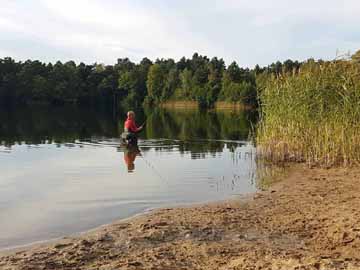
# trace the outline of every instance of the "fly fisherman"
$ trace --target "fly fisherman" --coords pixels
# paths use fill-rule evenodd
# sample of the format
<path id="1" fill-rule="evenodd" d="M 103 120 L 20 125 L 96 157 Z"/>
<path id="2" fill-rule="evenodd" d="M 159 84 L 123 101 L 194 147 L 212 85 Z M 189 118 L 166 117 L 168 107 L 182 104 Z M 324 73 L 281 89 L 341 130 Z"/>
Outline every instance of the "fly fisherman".
<path id="1" fill-rule="evenodd" d="M 138 127 L 137 126 L 135 122 L 135 114 L 133 111 L 129 111 L 127 114 L 127 118 L 124 124 L 124 133 L 122 134 L 122 138 L 127 142 L 125 143 L 132 145 L 136 145 L 137 143 L 137 138 L 136 134 L 142 130 L 143 129 L 143 125 L 142 125 Z"/>

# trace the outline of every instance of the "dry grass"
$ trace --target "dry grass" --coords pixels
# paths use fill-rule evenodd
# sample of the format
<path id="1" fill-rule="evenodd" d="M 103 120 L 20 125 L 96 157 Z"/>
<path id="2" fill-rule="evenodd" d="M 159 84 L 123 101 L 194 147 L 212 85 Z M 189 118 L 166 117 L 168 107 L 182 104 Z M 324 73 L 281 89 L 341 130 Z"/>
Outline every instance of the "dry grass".
<path id="1" fill-rule="evenodd" d="M 274 76 L 268 79 L 264 87 L 259 94 L 261 105 L 261 116 L 257 133 L 257 142 L 260 154 L 264 157 L 276 162 L 283 161 L 298 161 L 328 167 L 336 165 L 343 165 L 347 166 L 360 163 L 360 65 L 354 62 L 345 60 L 319 63 L 311 61 L 303 65 L 299 73 L 295 74 L 284 74 L 278 77 Z"/>

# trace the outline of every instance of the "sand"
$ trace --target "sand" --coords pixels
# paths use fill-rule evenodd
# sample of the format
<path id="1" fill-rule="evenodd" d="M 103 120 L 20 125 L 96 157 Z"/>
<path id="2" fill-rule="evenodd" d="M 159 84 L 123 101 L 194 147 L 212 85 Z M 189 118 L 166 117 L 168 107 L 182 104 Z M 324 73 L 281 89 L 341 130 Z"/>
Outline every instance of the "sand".
<path id="1" fill-rule="evenodd" d="M 360 184 L 359 177 L 360 169 L 310 169 L 300 165 L 292 168 L 284 179 L 270 187 L 267 191 L 259 192 L 245 200 L 238 200 L 176 208 L 161 209 L 123 221 L 113 223 L 84 234 L 41 245 L 37 245 L 0 254 L 0 269 L 151 269 L 311 269 L 360 269 Z"/>

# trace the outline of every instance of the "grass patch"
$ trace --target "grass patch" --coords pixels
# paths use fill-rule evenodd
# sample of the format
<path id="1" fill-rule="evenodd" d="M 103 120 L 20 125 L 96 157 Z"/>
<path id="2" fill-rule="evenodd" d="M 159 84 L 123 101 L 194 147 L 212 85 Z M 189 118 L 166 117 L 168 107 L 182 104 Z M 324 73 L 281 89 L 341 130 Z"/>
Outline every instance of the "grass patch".
<path id="1" fill-rule="evenodd" d="M 260 118 L 256 136 L 260 156 L 275 162 L 286 162 L 291 161 L 306 162 L 310 165 L 317 165 L 327 167 L 342 165 L 347 166 L 359 163 L 360 159 L 360 64 L 354 60 L 338 60 L 330 62 L 316 61 L 309 61 L 303 64 L 298 72 L 282 74 L 278 76 L 269 76 L 259 93 L 261 107 Z"/>

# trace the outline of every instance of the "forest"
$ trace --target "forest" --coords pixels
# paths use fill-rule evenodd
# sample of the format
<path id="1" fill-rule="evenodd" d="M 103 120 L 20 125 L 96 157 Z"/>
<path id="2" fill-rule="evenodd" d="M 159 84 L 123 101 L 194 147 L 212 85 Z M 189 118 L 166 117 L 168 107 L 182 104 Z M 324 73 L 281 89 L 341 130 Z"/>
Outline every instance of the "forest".
<path id="1" fill-rule="evenodd" d="M 77 64 L 73 61 L 50 63 L 43 63 L 37 60 L 16 61 L 8 56 L 0 60 L 0 104 L 4 105 L 35 104 L 48 104 L 53 105 L 70 104 L 117 106 L 133 106 L 138 107 L 144 104 L 156 104 L 172 100 L 196 101 L 201 107 L 211 108 L 216 101 L 238 102 L 253 106 L 257 104 L 257 89 L 265 79 L 274 74 L 297 71 L 302 64 L 297 61 L 287 60 L 283 62 L 277 62 L 265 67 L 256 66 L 252 69 L 239 67 L 238 63 L 234 62 L 227 66 L 222 58 L 215 57 L 211 58 L 194 53 L 191 59 L 183 58 L 176 62 L 172 59 L 158 59 L 154 62 L 145 57 L 137 64 L 126 58 L 119 58 L 114 66 L 95 63 L 90 65 L 82 63 Z"/>

